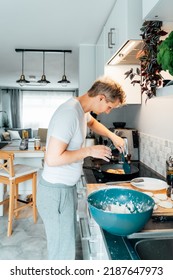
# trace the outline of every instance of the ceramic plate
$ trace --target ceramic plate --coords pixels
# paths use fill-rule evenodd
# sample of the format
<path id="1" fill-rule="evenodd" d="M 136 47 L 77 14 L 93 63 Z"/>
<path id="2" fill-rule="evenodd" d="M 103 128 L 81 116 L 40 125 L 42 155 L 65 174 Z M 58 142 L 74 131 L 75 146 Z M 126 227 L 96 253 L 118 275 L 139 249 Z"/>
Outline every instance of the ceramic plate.
<path id="1" fill-rule="evenodd" d="M 137 183 L 131 182 L 131 185 L 139 189 L 150 191 L 154 191 L 166 189 L 167 187 L 167 183 L 165 181 L 158 179 L 146 177 L 138 177 L 144 180 L 144 182 Z"/>

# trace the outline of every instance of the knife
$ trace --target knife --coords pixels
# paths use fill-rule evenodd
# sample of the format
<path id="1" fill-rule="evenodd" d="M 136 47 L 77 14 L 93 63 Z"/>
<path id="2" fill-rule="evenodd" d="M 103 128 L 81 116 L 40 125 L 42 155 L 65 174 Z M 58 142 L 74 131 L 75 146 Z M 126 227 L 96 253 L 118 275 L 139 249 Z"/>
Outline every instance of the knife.
<path id="1" fill-rule="evenodd" d="M 115 184 L 126 183 L 139 183 L 144 182 L 144 179 L 142 178 L 135 178 L 131 180 L 121 181 L 106 182 L 106 185 L 110 185 L 114 184 L 117 185 Z"/>
<path id="2" fill-rule="evenodd" d="M 112 182 L 106 182 L 106 185 L 116 185 L 122 183 L 130 183 L 132 181 L 114 181 Z"/>

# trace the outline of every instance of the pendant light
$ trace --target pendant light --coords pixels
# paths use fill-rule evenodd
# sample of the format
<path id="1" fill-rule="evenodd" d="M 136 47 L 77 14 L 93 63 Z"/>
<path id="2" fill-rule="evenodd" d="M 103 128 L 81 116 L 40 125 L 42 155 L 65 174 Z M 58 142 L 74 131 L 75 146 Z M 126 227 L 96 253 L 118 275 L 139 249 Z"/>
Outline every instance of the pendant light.
<path id="1" fill-rule="evenodd" d="M 46 85 L 47 84 L 51 82 L 46 79 L 45 70 L 45 51 L 43 51 L 43 73 L 40 80 L 36 81 L 39 83 L 43 85 Z"/>
<path id="2" fill-rule="evenodd" d="M 18 83 L 22 86 L 23 86 L 28 83 L 31 83 L 29 81 L 25 79 L 24 70 L 24 51 L 22 51 L 22 73 L 19 80 L 15 81 Z"/>
<path id="3" fill-rule="evenodd" d="M 70 83 L 69 79 L 68 81 L 66 76 L 65 73 L 65 50 L 64 53 L 64 73 L 61 80 L 57 82 L 62 84 L 62 86 L 67 86 L 68 83 Z"/>

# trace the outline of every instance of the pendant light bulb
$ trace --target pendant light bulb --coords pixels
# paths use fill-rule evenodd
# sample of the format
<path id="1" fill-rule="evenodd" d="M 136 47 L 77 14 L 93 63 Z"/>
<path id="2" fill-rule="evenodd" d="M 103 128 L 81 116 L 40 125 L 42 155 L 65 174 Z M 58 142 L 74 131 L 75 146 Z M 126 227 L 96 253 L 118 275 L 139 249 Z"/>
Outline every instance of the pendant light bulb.
<path id="1" fill-rule="evenodd" d="M 20 80 L 15 81 L 18 83 L 22 86 L 26 85 L 27 83 L 31 83 L 29 81 L 25 79 L 24 70 L 24 51 L 22 51 L 22 73 L 19 79 Z"/>
<path id="2" fill-rule="evenodd" d="M 37 81 L 37 83 L 41 83 L 39 84 L 45 85 L 51 82 L 46 79 L 45 70 L 45 53 L 43 50 L 43 73 L 40 80 Z"/>
<path id="3" fill-rule="evenodd" d="M 61 83 L 62 86 L 67 86 L 68 83 L 70 83 L 69 79 L 68 81 L 66 76 L 65 73 L 65 51 L 64 54 L 64 73 L 61 80 L 57 82 L 60 83 Z"/>

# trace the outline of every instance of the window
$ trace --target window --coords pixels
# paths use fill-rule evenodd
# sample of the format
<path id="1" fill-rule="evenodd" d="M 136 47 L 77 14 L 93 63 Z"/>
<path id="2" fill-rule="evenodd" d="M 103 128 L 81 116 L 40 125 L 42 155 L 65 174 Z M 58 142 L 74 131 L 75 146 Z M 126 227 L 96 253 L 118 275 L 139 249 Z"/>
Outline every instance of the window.
<path id="1" fill-rule="evenodd" d="M 33 129 L 38 129 L 39 127 L 43 128 L 47 128 L 50 120 L 54 112 L 60 105 L 73 96 L 77 96 L 77 91 L 23 91 L 22 106 L 23 104 L 22 109 L 23 108 L 21 117 L 22 121 L 22 127 L 30 127 Z"/>

